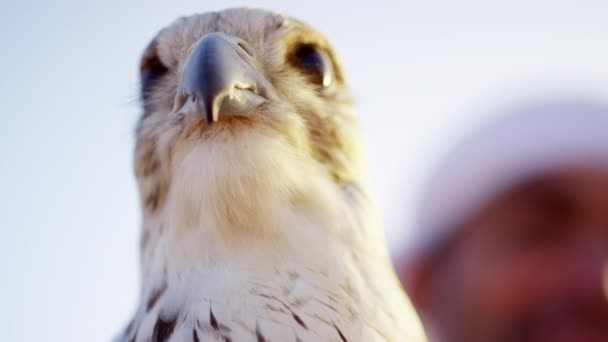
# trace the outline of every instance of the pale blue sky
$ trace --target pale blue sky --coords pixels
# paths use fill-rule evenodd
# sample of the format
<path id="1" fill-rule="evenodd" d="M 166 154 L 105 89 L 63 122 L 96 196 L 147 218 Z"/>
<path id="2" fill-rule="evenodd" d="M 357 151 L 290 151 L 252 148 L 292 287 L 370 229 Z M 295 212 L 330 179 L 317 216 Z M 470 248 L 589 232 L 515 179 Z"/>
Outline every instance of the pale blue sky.
<path id="1" fill-rule="evenodd" d="M 105 341 L 115 334 L 127 320 L 135 306 L 138 285 L 137 254 L 139 207 L 132 170 L 133 127 L 139 114 L 137 103 L 137 68 L 140 52 L 158 30 L 180 15 L 238 5 L 267 8 L 293 15 L 321 29 L 333 42 L 340 55 L 357 102 L 368 148 L 371 186 L 379 204 L 393 252 L 407 232 L 418 187 L 435 160 L 450 143 L 483 117 L 481 109 L 522 95 L 550 90 L 592 92 L 608 96 L 608 1 L 533 1 L 515 0 L 499 3 L 480 0 L 446 1 L 376 1 L 364 3 L 313 0 L 300 2 L 272 1 L 99 1 L 52 1 L 25 1 L 0 4 L 0 64 L 3 68 L 0 84 L 2 131 L 0 135 L 0 210 L 2 239 L 0 245 L 2 339 L 8 341 Z"/>

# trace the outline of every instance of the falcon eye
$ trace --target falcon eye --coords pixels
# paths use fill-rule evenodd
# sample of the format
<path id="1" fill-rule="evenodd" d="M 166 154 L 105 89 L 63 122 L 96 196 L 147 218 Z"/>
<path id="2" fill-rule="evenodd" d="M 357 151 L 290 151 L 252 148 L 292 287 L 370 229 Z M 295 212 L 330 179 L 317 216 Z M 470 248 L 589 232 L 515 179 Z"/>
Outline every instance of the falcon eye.
<path id="1" fill-rule="evenodd" d="M 157 83 L 160 78 L 166 74 L 169 70 L 160 60 L 157 56 L 152 56 L 143 60 L 141 66 L 141 90 L 142 98 L 146 100 L 153 86 Z"/>
<path id="2" fill-rule="evenodd" d="M 332 62 L 328 54 L 312 45 L 308 44 L 304 44 L 297 47 L 294 54 L 292 63 L 303 72 L 308 75 L 313 83 L 327 89 L 333 83 L 333 67 Z"/>

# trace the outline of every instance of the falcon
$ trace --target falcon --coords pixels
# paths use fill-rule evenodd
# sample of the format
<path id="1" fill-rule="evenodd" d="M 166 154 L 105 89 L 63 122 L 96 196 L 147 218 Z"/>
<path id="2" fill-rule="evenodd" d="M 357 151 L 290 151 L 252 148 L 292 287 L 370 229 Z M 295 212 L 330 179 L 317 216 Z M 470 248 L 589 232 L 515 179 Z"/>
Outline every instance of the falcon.
<path id="1" fill-rule="evenodd" d="M 311 27 L 287 16 L 251 9 L 231 9 L 223 11 L 183 17 L 159 32 L 144 51 L 140 66 L 143 114 L 136 131 L 135 170 L 142 204 L 141 271 L 142 288 L 135 315 L 117 341 L 421 341 L 425 338 L 419 322 L 394 273 L 378 222 L 365 186 L 365 166 L 355 111 L 342 69 L 328 40 Z"/>

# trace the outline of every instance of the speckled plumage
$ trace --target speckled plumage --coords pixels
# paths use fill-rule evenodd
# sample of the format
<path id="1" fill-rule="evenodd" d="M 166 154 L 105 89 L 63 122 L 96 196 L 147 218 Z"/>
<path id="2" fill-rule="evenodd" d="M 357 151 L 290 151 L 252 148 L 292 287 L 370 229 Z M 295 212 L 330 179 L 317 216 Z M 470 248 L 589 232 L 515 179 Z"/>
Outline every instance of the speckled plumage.
<path id="1" fill-rule="evenodd" d="M 142 61 L 144 82 L 152 71 L 156 82 L 145 85 L 143 99 L 144 114 L 138 127 L 135 163 L 143 210 L 141 253 L 142 287 L 140 301 L 133 319 L 117 341 L 423 341 L 424 336 L 417 318 L 394 274 L 382 235 L 364 185 L 365 169 L 354 108 L 339 64 L 331 47 L 325 38 L 307 25 L 284 16 L 257 10 L 234 9 L 182 18 L 160 32 L 145 51 Z M 254 49 L 256 70 L 271 83 L 278 98 L 264 103 L 245 116 L 225 116 L 212 125 L 184 116 L 173 109 L 175 93 L 193 44 L 207 32 L 221 32 L 244 39 Z M 324 51 L 331 60 L 333 73 L 331 86 L 320 88 L 288 61 L 294 49 L 303 43 Z"/>

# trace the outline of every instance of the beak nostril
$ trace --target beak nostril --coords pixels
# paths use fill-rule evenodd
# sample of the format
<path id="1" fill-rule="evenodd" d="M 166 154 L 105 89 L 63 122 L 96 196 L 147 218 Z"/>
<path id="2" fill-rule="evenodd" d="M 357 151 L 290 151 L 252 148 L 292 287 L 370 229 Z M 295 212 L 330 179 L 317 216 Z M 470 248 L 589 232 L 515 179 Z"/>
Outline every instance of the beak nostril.
<path id="1" fill-rule="evenodd" d="M 249 57 L 254 58 L 254 53 L 252 48 L 245 42 L 241 40 L 239 40 L 237 44 Z"/>

